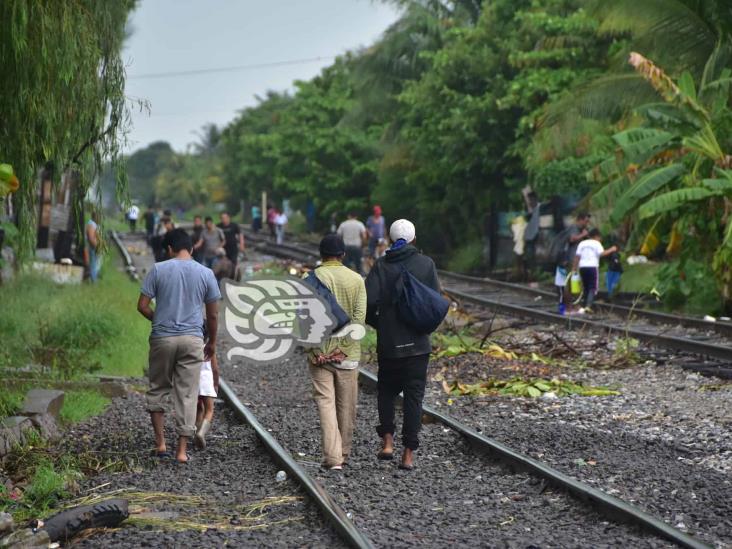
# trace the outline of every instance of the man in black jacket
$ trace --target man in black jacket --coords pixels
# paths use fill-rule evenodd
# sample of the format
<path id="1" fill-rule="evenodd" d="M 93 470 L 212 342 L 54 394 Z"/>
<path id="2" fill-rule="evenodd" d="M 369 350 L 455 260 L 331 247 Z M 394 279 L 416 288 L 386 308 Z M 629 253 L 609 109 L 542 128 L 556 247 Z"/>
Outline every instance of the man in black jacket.
<path id="1" fill-rule="evenodd" d="M 400 320 L 394 303 L 396 284 L 404 268 L 421 282 L 439 292 L 440 290 L 436 269 L 432 259 L 420 253 L 415 247 L 415 226 L 407 219 L 399 219 L 392 224 L 389 232 L 393 245 L 375 264 L 366 279 L 367 299 L 367 323 L 377 329 L 378 380 L 377 390 L 379 421 L 377 431 L 383 442 L 383 447 L 378 455 L 379 459 L 393 459 L 394 415 L 394 400 L 403 391 L 404 402 L 403 407 L 404 414 L 402 434 L 404 447 L 400 468 L 409 470 L 413 469 L 413 453 L 419 446 L 418 434 L 421 427 L 422 403 L 425 390 L 427 369 L 431 348 L 430 335 L 419 333 Z"/>

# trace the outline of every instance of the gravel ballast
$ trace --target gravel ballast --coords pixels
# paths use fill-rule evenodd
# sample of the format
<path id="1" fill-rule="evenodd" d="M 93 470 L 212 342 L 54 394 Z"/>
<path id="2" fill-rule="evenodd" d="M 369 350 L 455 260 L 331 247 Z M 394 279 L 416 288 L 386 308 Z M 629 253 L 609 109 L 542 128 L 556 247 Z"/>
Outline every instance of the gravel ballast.
<path id="1" fill-rule="evenodd" d="M 115 399 L 109 409 L 102 415 L 75 426 L 66 433 L 64 444 L 69 451 L 77 453 L 94 452 L 101 456 L 113 456 L 128 463 L 132 468 L 126 472 L 104 473 L 85 480 L 80 488 L 84 495 L 94 492 L 105 493 L 118 489 L 210 497 L 210 503 L 191 507 L 177 502 L 158 502 L 150 504 L 145 510 L 154 513 L 172 513 L 176 515 L 166 529 L 125 525 L 116 530 L 99 533 L 76 542 L 77 547 L 218 547 L 226 545 L 237 547 L 294 547 L 317 546 L 340 547 L 344 546 L 332 528 L 324 522 L 316 506 L 293 480 L 276 481 L 277 467 L 249 427 L 239 423 L 222 402 L 218 402 L 208 447 L 204 452 L 192 452 L 189 465 L 179 465 L 172 461 L 159 461 L 148 455 L 152 445 L 152 432 L 142 395 L 134 393 L 125 399 Z M 268 508 L 258 520 L 252 522 L 246 519 L 244 506 L 256 504 L 268 498 L 290 498 L 297 498 Z M 176 519 L 208 523 L 224 522 L 227 526 L 199 531 L 191 529 L 174 531 Z M 167 439 L 171 448 L 175 438 L 172 429 L 172 416 L 167 421 Z M 254 526 L 252 530 L 233 530 L 228 527 Z"/>
<path id="2" fill-rule="evenodd" d="M 425 402 L 491 437 L 609 493 L 632 503 L 672 525 L 718 547 L 732 545 L 732 392 L 728 384 L 684 370 L 674 363 L 683 363 L 684 358 L 671 359 L 663 366 L 650 361 L 630 368 L 612 370 L 589 367 L 577 370 L 567 368 L 551 374 L 592 385 L 610 386 L 619 390 L 621 395 L 604 397 L 522 398 L 493 395 L 475 397 L 447 395 L 442 380 L 470 383 L 493 377 L 508 377 L 520 372 L 511 372 L 506 376 L 497 362 L 476 353 L 432 360 Z M 569 332 L 561 335 L 579 348 L 586 336 Z M 521 336 L 515 333 L 507 337 L 521 341 Z"/>
<path id="3" fill-rule="evenodd" d="M 328 472 L 320 468 L 320 430 L 305 358 L 300 354 L 280 364 L 254 366 L 236 362 L 223 364 L 223 374 L 245 404 L 251 407 L 261 421 L 273 434 L 328 490 L 378 547 L 405 547 L 415 545 L 435 547 L 450 545 L 504 547 L 571 547 L 575 546 L 610 547 L 667 547 L 669 543 L 631 527 L 610 522 L 565 493 L 544 487 L 540 480 L 525 474 L 513 474 L 492 460 L 476 454 L 457 433 L 436 424 L 425 425 L 414 471 L 409 472 L 397 470 L 397 462 L 379 462 L 376 458 L 378 440 L 374 429 L 376 422 L 375 394 L 361 390 L 353 452 L 343 472 Z"/>

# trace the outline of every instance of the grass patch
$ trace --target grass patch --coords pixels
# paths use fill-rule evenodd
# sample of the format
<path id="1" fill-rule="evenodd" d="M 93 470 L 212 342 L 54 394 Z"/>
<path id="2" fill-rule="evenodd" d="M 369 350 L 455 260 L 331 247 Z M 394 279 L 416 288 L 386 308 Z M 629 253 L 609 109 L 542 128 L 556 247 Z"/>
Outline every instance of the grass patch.
<path id="1" fill-rule="evenodd" d="M 654 263 L 645 263 L 647 264 L 624 265 L 624 271 L 620 279 L 619 291 L 630 293 L 648 293 L 655 285 L 660 264 Z M 604 285 L 604 275 L 603 277 L 603 287 Z"/>
<path id="2" fill-rule="evenodd" d="M 22 501 L 34 510 L 34 514 L 43 514 L 56 506 L 61 499 L 70 497 L 71 493 L 69 492 L 70 484 L 81 476 L 80 472 L 65 464 L 55 465 L 49 461 L 44 461 L 37 466 L 29 484 L 23 493 Z"/>
<path id="3" fill-rule="evenodd" d="M 1 418 L 14 415 L 20 410 L 25 396 L 26 390 L 25 388 L 11 387 L 13 388 L 4 388 L 0 393 L 0 420 Z"/>
<path id="4" fill-rule="evenodd" d="M 65 423 L 76 423 L 93 416 L 101 414 L 107 407 L 110 404 L 111 400 L 98 392 L 91 390 L 79 390 L 77 391 L 67 391 L 65 395 L 64 402 L 60 414 L 61 419 Z"/>
<path id="5" fill-rule="evenodd" d="M 149 323 L 135 310 L 140 287 L 115 268 L 115 256 L 109 254 L 98 285 L 85 284 L 78 286 L 59 286 L 44 278 L 31 274 L 21 275 L 9 284 L 0 287 L 0 303 L 4 304 L 0 318 L 0 368 L 21 367 L 38 360 L 46 361 L 50 374 L 58 377 L 75 377 L 83 371 L 99 370 L 108 375 L 140 376 L 146 364 Z"/>

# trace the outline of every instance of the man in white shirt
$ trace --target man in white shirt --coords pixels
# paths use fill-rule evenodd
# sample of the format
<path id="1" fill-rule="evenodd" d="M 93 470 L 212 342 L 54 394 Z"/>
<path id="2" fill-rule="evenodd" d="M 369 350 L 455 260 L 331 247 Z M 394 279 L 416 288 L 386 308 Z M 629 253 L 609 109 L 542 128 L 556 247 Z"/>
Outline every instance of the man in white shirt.
<path id="1" fill-rule="evenodd" d="M 617 251 L 617 246 L 613 246 L 605 250 L 601 242 L 601 234 L 599 230 L 595 228 L 590 231 L 587 239 L 579 243 L 574 259 L 573 268 L 573 272 L 579 272 L 582 282 L 583 287 L 582 306 L 577 312 L 582 314 L 589 312 L 598 289 L 599 281 L 599 271 L 600 259 Z"/>
<path id="2" fill-rule="evenodd" d="M 136 230 L 136 225 L 139 215 L 140 211 L 137 205 L 133 204 L 128 210 L 127 216 L 130 226 L 131 231 L 133 234 Z"/>
<path id="3" fill-rule="evenodd" d="M 341 223 L 337 230 L 337 234 L 341 237 L 345 245 L 346 252 L 343 264 L 359 274 L 362 274 L 362 250 L 368 234 L 365 225 L 358 220 L 354 212 L 349 212 L 347 220 Z"/>

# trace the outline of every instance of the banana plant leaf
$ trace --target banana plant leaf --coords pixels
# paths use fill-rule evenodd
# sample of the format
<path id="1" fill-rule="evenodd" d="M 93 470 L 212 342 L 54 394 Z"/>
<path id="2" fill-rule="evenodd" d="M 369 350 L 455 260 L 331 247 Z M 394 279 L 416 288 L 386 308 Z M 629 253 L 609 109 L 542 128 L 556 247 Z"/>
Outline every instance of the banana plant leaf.
<path id="1" fill-rule="evenodd" d="M 654 170 L 645 174 L 630 188 L 620 197 L 611 214 L 610 221 L 613 224 L 619 224 L 629 213 L 638 208 L 643 200 L 675 179 L 681 176 L 686 170 L 682 164 L 672 164 Z"/>
<path id="2" fill-rule="evenodd" d="M 639 208 L 638 212 L 641 219 L 645 219 L 651 217 L 677 209 L 689 203 L 720 195 L 720 192 L 711 190 L 704 187 L 689 187 L 675 190 L 662 194 L 652 199 Z"/>
<path id="3" fill-rule="evenodd" d="M 650 128 L 634 128 L 620 132 L 613 136 L 613 140 L 621 147 L 628 162 L 639 164 L 643 163 L 668 146 L 675 137 L 672 133 L 661 130 Z"/>

